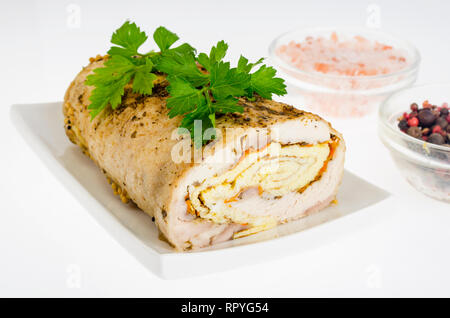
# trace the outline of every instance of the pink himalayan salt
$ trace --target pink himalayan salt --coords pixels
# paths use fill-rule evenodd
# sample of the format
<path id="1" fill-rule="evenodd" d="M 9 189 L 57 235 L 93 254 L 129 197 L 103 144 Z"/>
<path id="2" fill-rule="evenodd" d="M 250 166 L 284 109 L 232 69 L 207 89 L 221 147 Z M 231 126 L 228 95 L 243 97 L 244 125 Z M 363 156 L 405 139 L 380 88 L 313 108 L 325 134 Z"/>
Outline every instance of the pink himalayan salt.
<path id="1" fill-rule="evenodd" d="M 329 38 L 319 37 L 307 37 L 303 42 L 296 42 L 292 41 L 286 45 L 281 45 L 277 50 L 277 54 L 287 62 L 293 65 L 299 69 L 308 72 L 318 72 L 332 75 L 357 76 L 370 76 L 393 73 L 404 69 L 408 64 L 406 53 L 402 50 L 375 41 L 371 41 L 361 36 L 355 36 L 351 38 L 339 41 L 337 33 L 333 32 Z"/>

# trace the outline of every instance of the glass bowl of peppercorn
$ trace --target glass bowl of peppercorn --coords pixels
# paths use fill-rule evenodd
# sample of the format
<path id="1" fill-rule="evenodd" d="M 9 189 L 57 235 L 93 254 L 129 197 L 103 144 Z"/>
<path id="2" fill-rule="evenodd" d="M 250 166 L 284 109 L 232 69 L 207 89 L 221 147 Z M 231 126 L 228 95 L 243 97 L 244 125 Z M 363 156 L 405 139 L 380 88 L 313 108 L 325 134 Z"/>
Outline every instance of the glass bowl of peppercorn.
<path id="1" fill-rule="evenodd" d="M 393 95 L 385 101 L 379 110 L 378 132 L 381 140 L 390 151 L 391 155 L 402 174 L 410 184 L 418 190 L 429 196 L 443 201 L 450 202 L 450 116 L 449 112 L 450 92 L 450 84 L 436 84 L 432 85 L 418 86 L 403 90 Z"/>

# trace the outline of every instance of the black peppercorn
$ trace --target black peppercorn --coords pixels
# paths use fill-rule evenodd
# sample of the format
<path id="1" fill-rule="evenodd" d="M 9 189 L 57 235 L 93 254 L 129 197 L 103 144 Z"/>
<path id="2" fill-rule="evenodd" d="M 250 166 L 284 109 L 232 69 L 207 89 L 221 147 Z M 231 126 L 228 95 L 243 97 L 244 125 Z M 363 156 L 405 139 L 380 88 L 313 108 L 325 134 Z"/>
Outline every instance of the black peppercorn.
<path id="1" fill-rule="evenodd" d="M 442 145 L 445 141 L 444 137 L 440 134 L 436 133 L 434 133 L 429 136 L 428 141 L 431 143 L 439 145 Z"/>
<path id="2" fill-rule="evenodd" d="M 448 124 L 447 120 L 443 117 L 438 117 L 436 121 L 436 125 L 438 125 L 443 129 L 445 129 L 446 128 Z"/>
<path id="3" fill-rule="evenodd" d="M 421 138 L 422 136 L 422 132 L 421 128 L 420 128 L 416 126 L 412 126 L 414 127 L 409 127 L 407 130 L 407 134 L 415 138 Z"/>
<path id="4" fill-rule="evenodd" d="M 406 119 L 403 119 L 399 121 L 398 126 L 400 130 L 405 131 L 409 128 L 407 127 L 409 127 Z"/>
<path id="5" fill-rule="evenodd" d="M 432 126 L 434 122 L 436 119 L 436 117 L 430 109 L 422 109 L 418 114 L 418 118 L 421 126 L 423 126 L 427 127 Z"/>
<path id="6" fill-rule="evenodd" d="M 439 112 L 441 111 L 436 108 L 432 110 L 432 111 L 436 118 L 438 118 L 439 117 L 441 113 Z"/>

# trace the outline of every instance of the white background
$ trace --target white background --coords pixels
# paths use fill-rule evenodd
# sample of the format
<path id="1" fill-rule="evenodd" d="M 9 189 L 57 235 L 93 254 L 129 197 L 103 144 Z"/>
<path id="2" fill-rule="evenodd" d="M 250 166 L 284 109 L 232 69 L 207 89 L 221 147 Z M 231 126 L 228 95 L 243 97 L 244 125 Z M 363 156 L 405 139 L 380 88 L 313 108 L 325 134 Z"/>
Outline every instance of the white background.
<path id="1" fill-rule="evenodd" d="M 44 166 L 16 132 L 9 119 L 9 108 L 11 104 L 62 100 L 65 89 L 90 56 L 107 52 L 110 34 L 126 19 L 131 19 L 150 33 L 159 25 L 164 25 L 200 50 L 205 50 L 220 39 L 225 39 L 230 45 L 229 58 L 235 61 L 241 53 L 252 59 L 267 55 L 267 47 L 275 36 L 292 28 L 308 26 L 364 26 L 369 16 L 368 5 L 374 3 L 380 8 L 382 29 L 411 41 L 421 51 L 422 63 L 417 83 L 450 82 L 450 1 L 242 1 L 177 1 L 148 1 L 2 1 L 0 5 L 0 100 L 1 172 L 0 193 L 0 296 L 104 296 L 217 297 L 324 296 L 450 296 L 450 205 L 430 199 L 415 190 L 403 180 L 377 136 L 375 115 L 356 121 L 332 121 L 346 136 L 348 147 L 346 168 L 373 183 L 393 193 L 395 197 L 390 211 L 380 211 L 377 221 L 353 233 L 337 238 L 333 243 L 270 262 L 200 277 L 171 281 L 162 280 L 150 273 L 114 241 L 106 233 Z"/>

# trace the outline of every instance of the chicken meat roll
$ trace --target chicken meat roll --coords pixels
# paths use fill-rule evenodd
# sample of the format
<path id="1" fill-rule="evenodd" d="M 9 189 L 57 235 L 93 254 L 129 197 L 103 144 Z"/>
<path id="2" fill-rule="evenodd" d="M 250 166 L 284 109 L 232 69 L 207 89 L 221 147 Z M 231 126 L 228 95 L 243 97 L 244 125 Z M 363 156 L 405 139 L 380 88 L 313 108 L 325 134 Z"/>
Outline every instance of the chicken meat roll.
<path id="1" fill-rule="evenodd" d="M 146 213 L 154 217 L 157 226 L 169 243 L 179 250 L 198 248 L 256 233 L 299 218 L 324 208 L 334 201 L 343 173 L 345 144 L 341 134 L 332 128 L 330 124 L 316 115 L 302 111 L 288 105 L 258 97 L 253 102 L 243 98 L 238 102 L 244 109 L 244 113 L 234 113 L 217 116 L 215 138 L 201 148 L 192 146 L 190 136 L 182 135 L 179 129 L 181 118 L 169 118 L 166 104 L 167 94 L 165 77 L 160 75 L 156 81 L 153 95 L 147 96 L 133 93 L 130 87 L 126 87 L 121 106 L 114 110 L 105 110 L 92 121 L 88 108 L 93 87 L 84 85 L 86 78 L 96 67 L 102 67 L 104 60 L 99 57 L 82 70 L 71 84 L 66 93 L 63 107 L 66 133 L 72 142 L 80 146 L 101 169 L 112 183 L 115 193 L 119 194 L 124 202 L 131 200 Z"/>

